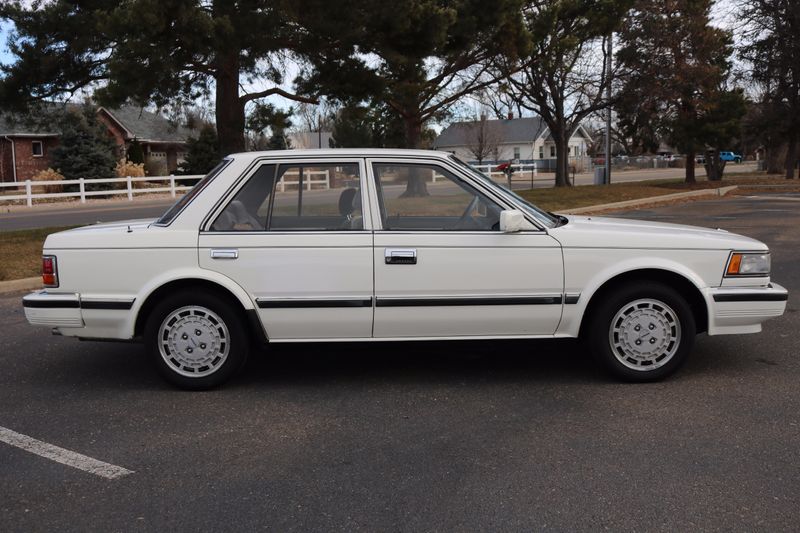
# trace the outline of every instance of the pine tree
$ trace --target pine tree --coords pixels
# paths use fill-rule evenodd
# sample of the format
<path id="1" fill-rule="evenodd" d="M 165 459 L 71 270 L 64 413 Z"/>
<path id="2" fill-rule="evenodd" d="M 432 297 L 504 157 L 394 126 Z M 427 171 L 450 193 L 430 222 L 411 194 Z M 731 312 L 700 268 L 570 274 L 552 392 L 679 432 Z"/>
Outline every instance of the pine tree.
<path id="1" fill-rule="evenodd" d="M 197 138 L 191 138 L 187 141 L 188 149 L 184 162 L 180 166 L 180 172 L 187 175 L 206 174 L 218 164 L 221 158 L 219 142 L 216 131 L 213 126 L 207 125 L 201 129 Z"/>
<path id="2" fill-rule="evenodd" d="M 741 94 L 725 90 L 725 84 L 730 68 L 729 60 L 732 50 L 732 39 L 729 32 L 710 25 L 711 0 L 638 0 L 620 33 L 621 45 L 617 57 L 624 73 L 617 110 L 623 125 L 645 125 L 651 132 L 645 135 L 665 140 L 686 156 L 685 182 L 695 183 L 695 156 L 708 148 L 727 149 L 717 145 L 744 114 L 743 101 L 732 105 Z M 736 110 L 734 117 L 728 113 Z"/>
<path id="3" fill-rule="evenodd" d="M 64 113 L 60 119 L 61 127 L 60 144 L 51 152 L 53 165 L 68 181 L 82 178 L 90 181 L 96 179 L 108 179 L 116 177 L 114 171 L 117 160 L 117 148 L 104 126 L 97 120 L 95 107 L 86 106 L 81 110 L 70 110 Z M 99 190 L 112 189 L 115 185 L 110 184 L 86 184 L 87 190 Z"/>
<path id="4" fill-rule="evenodd" d="M 132 163 L 139 164 L 144 164 L 144 155 L 143 150 L 141 144 L 135 137 L 131 142 L 127 150 L 127 160 Z"/>

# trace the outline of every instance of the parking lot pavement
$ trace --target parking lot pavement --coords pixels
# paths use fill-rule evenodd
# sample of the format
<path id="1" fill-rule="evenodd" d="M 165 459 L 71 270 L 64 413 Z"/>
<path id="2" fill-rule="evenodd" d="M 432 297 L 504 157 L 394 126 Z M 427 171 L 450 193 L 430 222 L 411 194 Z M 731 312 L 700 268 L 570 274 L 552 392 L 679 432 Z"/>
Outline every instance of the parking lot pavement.
<path id="1" fill-rule="evenodd" d="M 613 382 L 598 371 L 576 342 L 473 342 L 438 344 L 322 345 L 280 346 L 253 359 L 243 375 L 221 390 L 193 394 L 168 388 L 149 367 L 139 345 L 78 342 L 26 326 L 18 295 L 0 298 L 0 427 L 132 472 L 110 480 L 0 442 L 0 527 L 3 531 L 302 530 L 613 530 L 690 531 L 701 530 L 796 531 L 800 520 L 800 316 L 800 214 L 793 203 L 777 199 L 739 199 L 696 202 L 623 215 L 731 229 L 766 241 L 773 250 L 773 278 L 791 290 L 787 314 L 767 323 L 759 336 L 699 337 L 689 362 L 675 377 L 661 383 L 632 385 Z"/>

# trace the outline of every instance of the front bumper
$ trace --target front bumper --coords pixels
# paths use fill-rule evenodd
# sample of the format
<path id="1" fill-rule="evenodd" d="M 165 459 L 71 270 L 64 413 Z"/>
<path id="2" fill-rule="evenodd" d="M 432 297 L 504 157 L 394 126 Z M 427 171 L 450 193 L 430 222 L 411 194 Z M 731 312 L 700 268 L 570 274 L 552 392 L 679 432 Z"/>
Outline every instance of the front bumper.
<path id="1" fill-rule="evenodd" d="M 709 335 L 756 333 L 761 331 L 761 325 L 765 320 L 783 315 L 788 301 L 788 292 L 783 286 L 772 283 L 766 287 L 744 287 L 740 288 L 728 287 L 711 288 L 706 290 L 705 295 L 709 311 Z"/>
<path id="2" fill-rule="evenodd" d="M 61 327 L 68 328 L 79 328 L 84 326 L 81 311 L 80 299 L 78 294 L 51 294 L 44 291 L 33 293 L 25 296 L 22 301 L 26 318 L 31 325 L 57 328 Z"/>

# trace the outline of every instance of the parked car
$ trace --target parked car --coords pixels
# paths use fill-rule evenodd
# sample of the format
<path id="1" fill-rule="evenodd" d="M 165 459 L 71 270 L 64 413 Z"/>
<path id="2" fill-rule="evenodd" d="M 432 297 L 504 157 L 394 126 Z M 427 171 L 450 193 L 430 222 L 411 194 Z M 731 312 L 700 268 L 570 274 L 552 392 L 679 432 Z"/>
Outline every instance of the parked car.
<path id="1" fill-rule="evenodd" d="M 220 385 L 241 369 L 253 345 L 327 341 L 412 341 L 416 340 L 584 338 L 597 359 L 620 379 L 649 382 L 669 375 L 686 360 L 697 332 L 713 335 L 760 332 L 763 320 L 783 314 L 788 292 L 770 279 L 770 251 L 762 242 L 721 230 L 609 218 L 554 214 L 543 211 L 446 152 L 367 149 L 292 151 L 232 154 L 158 219 L 99 224 L 49 235 L 44 243 L 43 290 L 23 297 L 24 313 L 31 324 L 51 327 L 54 333 L 84 339 L 142 340 L 160 373 L 174 385 L 194 390 Z"/>
<path id="2" fill-rule="evenodd" d="M 699 154 L 695 156 L 695 163 L 698 164 L 705 164 L 705 159 L 706 159 L 704 154 Z"/>
<path id="3" fill-rule="evenodd" d="M 719 157 L 721 161 L 740 163 L 742 162 L 742 156 L 733 152 L 727 151 L 719 151 Z"/>

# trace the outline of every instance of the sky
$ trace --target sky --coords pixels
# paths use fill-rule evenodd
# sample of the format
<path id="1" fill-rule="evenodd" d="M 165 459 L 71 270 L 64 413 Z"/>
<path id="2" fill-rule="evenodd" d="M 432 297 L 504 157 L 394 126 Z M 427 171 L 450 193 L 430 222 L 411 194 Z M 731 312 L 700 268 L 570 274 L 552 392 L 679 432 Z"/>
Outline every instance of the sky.
<path id="1" fill-rule="evenodd" d="M 0 64 L 8 64 L 12 61 L 12 57 L 8 50 L 7 42 L 11 27 L 10 23 L 0 21 Z"/>

